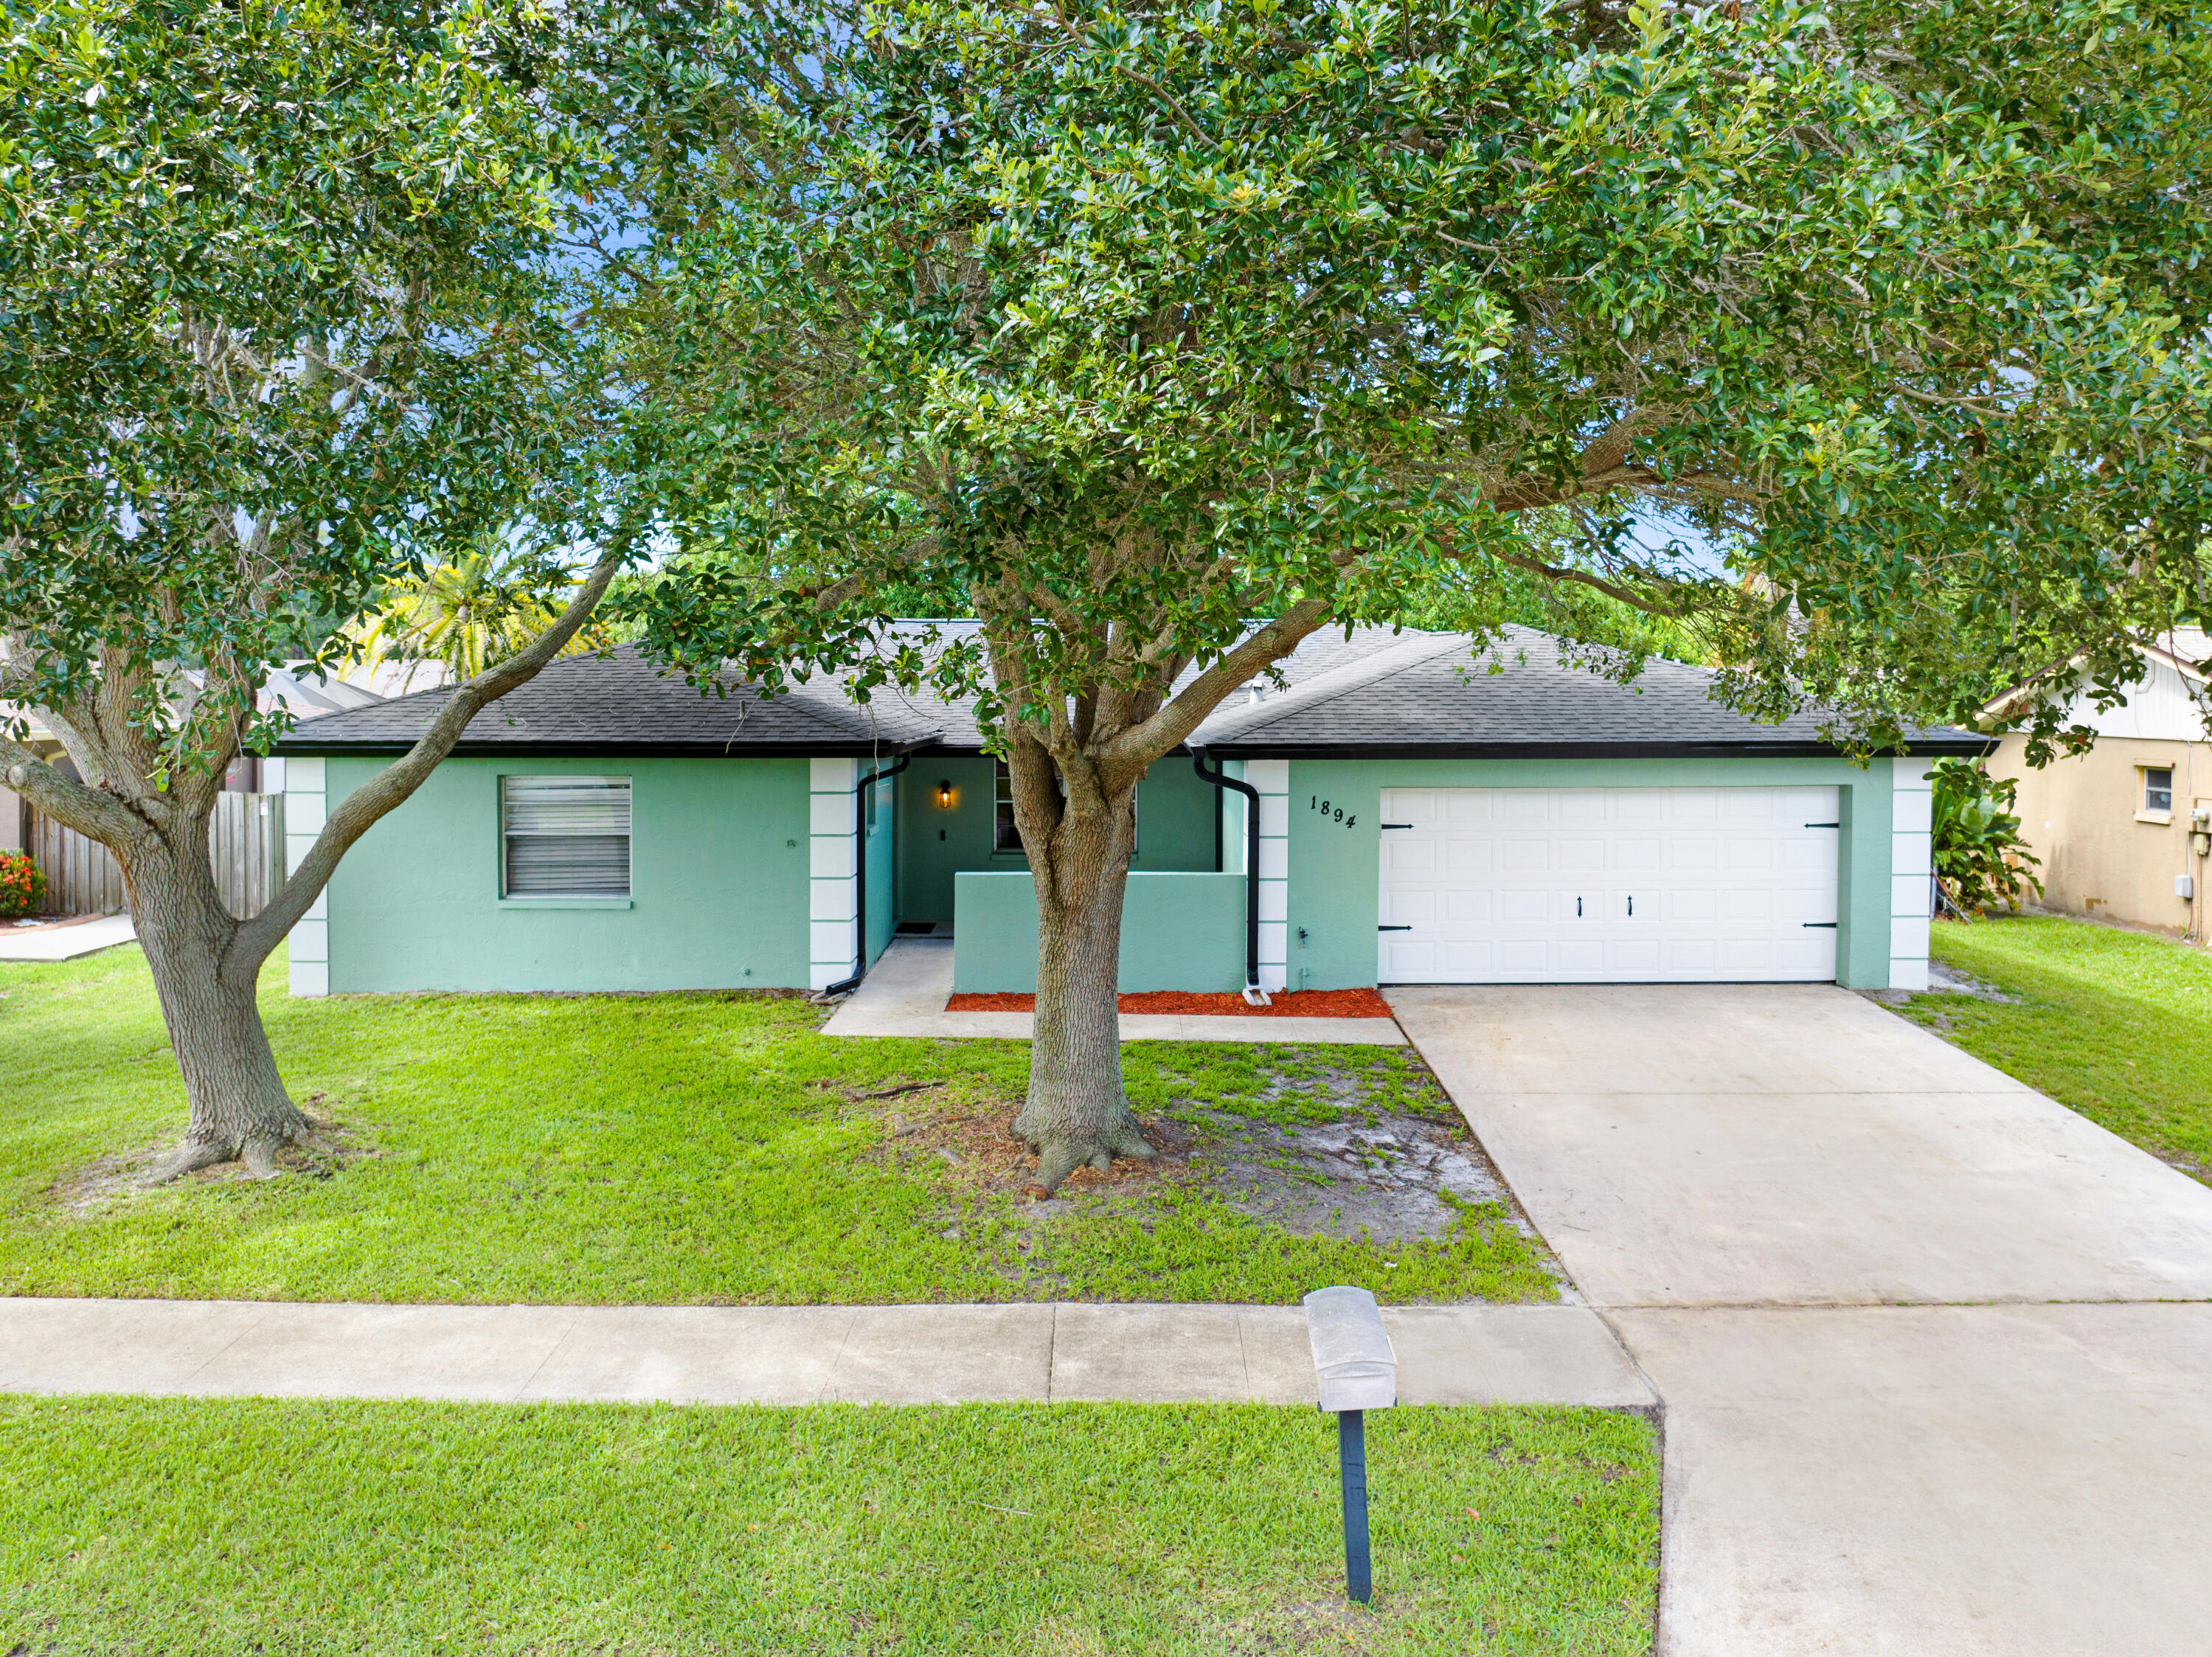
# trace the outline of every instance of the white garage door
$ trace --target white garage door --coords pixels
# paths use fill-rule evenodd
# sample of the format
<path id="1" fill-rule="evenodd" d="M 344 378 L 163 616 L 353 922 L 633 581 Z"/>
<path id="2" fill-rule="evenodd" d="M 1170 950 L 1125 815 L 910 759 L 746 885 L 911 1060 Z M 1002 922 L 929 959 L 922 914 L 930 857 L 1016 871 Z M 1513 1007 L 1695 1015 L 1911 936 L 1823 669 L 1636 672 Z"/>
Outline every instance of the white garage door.
<path id="1" fill-rule="evenodd" d="M 1832 980 L 1836 974 L 1838 831 L 1836 788 L 1766 789 L 1384 789 L 1381 798 L 1380 980 L 1387 983 Z"/>

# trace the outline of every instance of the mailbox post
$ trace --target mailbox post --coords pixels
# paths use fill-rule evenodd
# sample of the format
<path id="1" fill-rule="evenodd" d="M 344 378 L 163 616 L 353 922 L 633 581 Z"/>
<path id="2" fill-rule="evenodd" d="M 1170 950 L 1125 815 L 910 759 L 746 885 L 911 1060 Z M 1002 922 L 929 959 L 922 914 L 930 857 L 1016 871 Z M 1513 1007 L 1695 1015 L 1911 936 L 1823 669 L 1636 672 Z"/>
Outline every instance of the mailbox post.
<path id="1" fill-rule="evenodd" d="M 1348 1598 L 1362 1604 L 1371 1602 L 1371 1576 L 1363 1416 L 1366 1411 L 1395 1405 L 1396 1359 L 1373 1296 L 1363 1289 L 1339 1286 L 1316 1290 L 1304 1297 L 1317 1381 L 1319 1408 L 1337 1416 Z"/>

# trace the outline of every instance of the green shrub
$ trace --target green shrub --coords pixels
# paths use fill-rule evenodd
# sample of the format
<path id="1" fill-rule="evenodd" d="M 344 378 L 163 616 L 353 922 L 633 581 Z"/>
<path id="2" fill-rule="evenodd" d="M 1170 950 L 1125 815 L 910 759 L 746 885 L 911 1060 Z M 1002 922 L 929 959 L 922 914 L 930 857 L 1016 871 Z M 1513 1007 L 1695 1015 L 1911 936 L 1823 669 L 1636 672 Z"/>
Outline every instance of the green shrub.
<path id="1" fill-rule="evenodd" d="M 2030 869 L 2040 864 L 2020 834 L 2021 818 L 2008 809 L 2015 803 L 2016 781 L 1990 777 L 1975 761 L 1956 758 L 1939 760 L 1929 775 L 1933 783 L 1933 862 L 1938 889 L 1947 906 L 1965 920 L 1997 906 L 2017 911 L 2024 889 L 2040 897 L 2043 885 Z"/>

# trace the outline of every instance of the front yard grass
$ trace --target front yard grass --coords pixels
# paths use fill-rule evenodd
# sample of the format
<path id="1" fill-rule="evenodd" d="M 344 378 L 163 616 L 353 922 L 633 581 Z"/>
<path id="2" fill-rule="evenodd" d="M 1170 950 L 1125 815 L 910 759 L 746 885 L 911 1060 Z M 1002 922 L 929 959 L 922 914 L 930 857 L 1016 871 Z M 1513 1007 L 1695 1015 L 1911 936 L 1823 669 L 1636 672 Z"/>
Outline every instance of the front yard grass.
<path id="1" fill-rule="evenodd" d="M 1008 1657 L 1288 1652 L 1626 1657 L 1650 1650 L 1656 1589 L 1658 1466 L 1654 1433 L 1641 1417 L 1586 1410 L 1399 1408 L 1369 1417 L 1376 1597 L 1371 1612 L 1343 1604 L 1333 1427 L 1318 1411 L 1252 1405 L 683 1408 L 0 1397 L 0 1648 L 63 1656 L 118 1652 L 303 1654 L 1008 1654 Z"/>
<path id="2" fill-rule="evenodd" d="M 2019 998 L 2011 1004 L 1957 992 L 1917 995 L 1903 1011 L 1986 1061 L 2200 1179 L 2212 1182 L 2212 960 L 2204 950 L 2142 934 L 2045 914 L 1936 924 L 1930 953 L 1942 962 Z"/>
<path id="3" fill-rule="evenodd" d="M 287 1082 L 312 1114 L 338 1124 L 342 1154 L 306 1174 L 259 1183 L 229 1175 L 140 1193 L 128 1177 L 182 1132 L 183 1093 L 139 951 L 126 947 L 62 966 L 0 965 L 0 1294 L 480 1302 L 810 1303 L 1060 1299 L 1289 1302 L 1322 1283 L 1357 1283 L 1391 1300 L 1555 1299 L 1548 1262 L 1500 1201 L 1458 1199 L 1428 1236 L 1291 1226 L 1206 1175 L 1207 1158 L 1233 1141 L 1260 1144 L 1285 1188 L 1312 1188 L 1311 1162 L 1273 1154 L 1303 1125 L 1424 1118 L 1423 1133 L 1466 1136 L 1419 1061 L 1406 1050 L 1133 1043 L 1125 1060 L 1133 1102 L 1188 1148 L 1187 1166 L 1099 1185 L 1086 1172 L 1050 1205 L 1030 1202 L 1006 1156 L 984 1157 L 1026 1086 L 1025 1043 L 827 1039 L 816 1033 L 823 1011 L 801 999 L 737 996 L 289 998 L 277 959 L 264 980 L 263 1007 Z"/>

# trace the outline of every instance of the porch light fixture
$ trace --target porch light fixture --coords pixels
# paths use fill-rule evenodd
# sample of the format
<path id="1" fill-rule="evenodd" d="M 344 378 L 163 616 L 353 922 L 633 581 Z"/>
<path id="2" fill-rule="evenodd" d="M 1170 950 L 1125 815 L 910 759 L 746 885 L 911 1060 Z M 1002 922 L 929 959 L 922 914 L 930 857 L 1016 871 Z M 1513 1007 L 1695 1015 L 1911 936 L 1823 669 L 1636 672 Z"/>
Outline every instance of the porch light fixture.
<path id="1" fill-rule="evenodd" d="M 941 809 L 951 809 L 953 804 L 954 793 L 952 785 L 949 780 L 940 780 L 937 786 L 935 795 L 937 805 Z"/>

